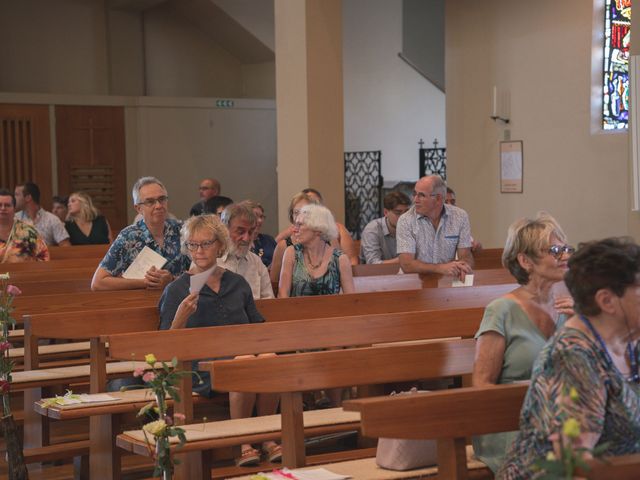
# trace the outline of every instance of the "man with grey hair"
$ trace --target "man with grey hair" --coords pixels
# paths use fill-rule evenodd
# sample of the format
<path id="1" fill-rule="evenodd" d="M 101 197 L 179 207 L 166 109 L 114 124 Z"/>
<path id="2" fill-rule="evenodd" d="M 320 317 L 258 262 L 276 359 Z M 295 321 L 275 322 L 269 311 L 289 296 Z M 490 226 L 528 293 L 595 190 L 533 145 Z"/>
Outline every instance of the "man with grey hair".
<path id="1" fill-rule="evenodd" d="M 177 276 L 189 268 L 190 262 L 187 256 L 183 255 L 180 248 L 180 234 L 181 222 L 168 218 L 168 196 L 165 186 L 156 177 L 142 177 L 135 182 L 132 191 L 133 202 L 136 210 L 143 217 L 121 231 L 111 246 L 94 274 L 91 285 L 92 290 L 153 289 L 162 289 Z M 122 275 L 132 263 L 145 246 L 163 256 L 168 262 L 161 268 L 151 267 L 142 279 L 123 278 Z"/>
<path id="2" fill-rule="evenodd" d="M 217 265 L 240 275 L 249 283 L 254 299 L 269 298 L 275 298 L 268 271 L 259 256 L 250 251 L 257 225 L 257 218 L 250 204 L 246 202 L 241 203 L 229 205 L 222 213 L 222 220 L 228 229 L 232 245 L 229 251 L 222 258 L 218 260 Z"/>
<path id="3" fill-rule="evenodd" d="M 416 183 L 413 194 L 414 204 L 398 221 L 396 234 L 397 246 L 401 268 L 406 273 L 436 273 L 463 279 L 464 275 L 471 272 L 474 263 L 471 248 L 472 243 L 468 216 L 465 211 L 452 205 L 445 204 L 446 192 L 446 183 L 437 175 L 424 176 Z"/>

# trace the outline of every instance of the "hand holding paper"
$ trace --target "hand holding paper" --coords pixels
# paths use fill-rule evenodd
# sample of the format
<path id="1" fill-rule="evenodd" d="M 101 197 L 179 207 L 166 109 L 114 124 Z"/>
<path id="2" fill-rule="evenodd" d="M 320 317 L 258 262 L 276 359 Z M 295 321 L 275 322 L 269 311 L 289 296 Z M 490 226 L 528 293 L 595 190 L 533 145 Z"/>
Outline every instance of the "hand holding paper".
<path id="1" fill-rule="evenodd" d="M 123 274 L 123 278 L 132 279 L 144 279 L 148 271 L 153 267 L 157 269 L 161 269 L 167 261 L 164 257 L 150 248 L 145 246 L 138 254 L 131 264 Z"/>

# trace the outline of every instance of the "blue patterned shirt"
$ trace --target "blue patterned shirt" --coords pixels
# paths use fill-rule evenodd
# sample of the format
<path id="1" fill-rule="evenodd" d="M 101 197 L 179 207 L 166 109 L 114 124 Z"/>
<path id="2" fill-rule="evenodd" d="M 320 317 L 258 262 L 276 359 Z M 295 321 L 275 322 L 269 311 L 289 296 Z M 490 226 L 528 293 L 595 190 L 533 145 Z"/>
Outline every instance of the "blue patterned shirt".
<path id="1" fill-rule="evenodd" d="M 115 277 L 119 277 L 131 264 L 141 250 L 146 246 L 157 252 L 169 261 L 162 267 L 175 275 L 179 275 L 189 268 L 191 260 L 180 252 L 180 230 L 182 222 L 167 218 L 164 229 L 164 244 L 162 248 L 157 244 L 143 220 L 139 221 L 132 225 L 125 227 L 119 234 L 100 263 L 100 267 Z"/>

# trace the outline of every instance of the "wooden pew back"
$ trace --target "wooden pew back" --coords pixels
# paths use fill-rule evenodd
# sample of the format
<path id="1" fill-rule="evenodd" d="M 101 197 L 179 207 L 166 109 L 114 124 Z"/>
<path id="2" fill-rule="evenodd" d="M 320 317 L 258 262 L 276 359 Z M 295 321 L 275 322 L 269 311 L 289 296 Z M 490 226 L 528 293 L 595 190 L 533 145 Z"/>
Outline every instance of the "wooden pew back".
<path id="1" fill-rule="evenodd" d="M 267 357 L 201 362 L 201 366 L 212 372 L 216 388 L 226 391 L 265 393 L 283 393 L 311 391 L 321 389 L 406 381 L 464 375 L 472 372 L 475 350 L 475 339 L 465 339 L 408 345 L 395 345 L 304 353 Z"/>
<path id="2" fill-rule="evenodd" d="M 412 439 L 437 439 L 438 463 L 438 478 L 467 479 L 465 437 L 469 436 L 517 430 L 521 407 L 529 385 L 528 382 L 514 384 L 483 387 L 474 387 L 393 397 L 361 399 L 344 402 L 343 409 L 360 412 L 363 435 L 373 437 L 403 438 Z"/>
<path id="3" fill-rule="evenodd" d="M 472 338 L 481 322 L 483 308 L 475 307 L 455 310 L 406 312 L 401 313 L 352 316 L 245 325 L 223 326 L 112 335 L 103 335 L 100 340 L 109 343 L 110 356 L 115 359 L 127 360 L 132 358 L 141 359 L 148 353 L 154 353 L 159 360 L 168 361 L 175 357 L 182 361 L 272 352 L 288 352 L 304 349 L 325 348 L 362 345 L 385 342 L 453 337 Z"/>
<path id="4" fill-rule="evenodd" d="M 54 261 L 66 259 L 80 258 L 89 259 L 102 259 L 110 246 L 109 244 L 100 244 L 98 245 L 75 245 L 71 247 L 67 247 L 49 246 L 48 248 L 50 255 L 51 261 Z"/>
<path id="5" fill-rule="evenodd" d="M 349 312 L 353 312 L 359 315 L 411 311 L 477 307 L 484 307 L 493 300 L 515 289 L 518 285 L 512 284 L 457 288 L 409 290 L 350 294 L 344 295 L 296 297 L 284 299 L 265 299 L 256 301 L 256 305 L 261 314 L 269 321 L 276 321 L 334 317 L 343 316 Z"/>

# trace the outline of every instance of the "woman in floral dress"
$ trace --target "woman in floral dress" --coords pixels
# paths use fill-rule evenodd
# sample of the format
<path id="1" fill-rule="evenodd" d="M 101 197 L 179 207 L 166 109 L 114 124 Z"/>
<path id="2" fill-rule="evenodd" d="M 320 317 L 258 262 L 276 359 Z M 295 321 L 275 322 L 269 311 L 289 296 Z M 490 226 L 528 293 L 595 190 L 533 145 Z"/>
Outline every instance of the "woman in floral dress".
<path id="1" fill-rule="evenodd" d="M 640 380 L 638 346 L 640 335 L 640 247 L 627 239 L 610 238 L 605 240 L 583 244 L 570 260 L 565 282 L 575 302 L 576 315 L 570 318 L 545 346 L 535 363 L 531 383 L 520 415 L 520 431 L 496 477 L 498 479 L 523 479 L 536 478 L 542 474 L 535 463 L 558 449 L 558 436 L 566 419 L 573 418 L 580 427 L 580 444 L 589 449 L 606 444 L 604 456 L 640 453 Z M 568 400 L 568 392 L 572 393 L 572 400 Z"/>
<path id="2" fill-rule="evenodd" d="M 6 189 L 0 189 L 0 263 L 12 263 L 28 261 L 48 261 L 50 258 L 47 246 L 34 227 L 18 220 L 14 220 L 15 210 L 15 198 L 12 192 Z"/>

